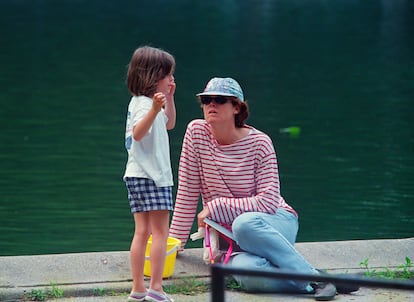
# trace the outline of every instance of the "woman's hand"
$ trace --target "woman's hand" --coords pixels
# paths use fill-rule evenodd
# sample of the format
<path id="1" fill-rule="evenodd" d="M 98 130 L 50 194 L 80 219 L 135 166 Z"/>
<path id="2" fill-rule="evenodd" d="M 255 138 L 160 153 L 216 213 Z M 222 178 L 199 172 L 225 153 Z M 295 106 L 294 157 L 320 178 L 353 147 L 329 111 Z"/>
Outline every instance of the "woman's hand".
<path id="1" fill-rule="evenodd" d="M 205 227 L 204 218 L 211 216 L 211 215 L 210 211 L 208 207 L 204 207 L 202 211 L 198 214 L 197 219 L 198 217 L 198 226 L 200 227 Z"/>

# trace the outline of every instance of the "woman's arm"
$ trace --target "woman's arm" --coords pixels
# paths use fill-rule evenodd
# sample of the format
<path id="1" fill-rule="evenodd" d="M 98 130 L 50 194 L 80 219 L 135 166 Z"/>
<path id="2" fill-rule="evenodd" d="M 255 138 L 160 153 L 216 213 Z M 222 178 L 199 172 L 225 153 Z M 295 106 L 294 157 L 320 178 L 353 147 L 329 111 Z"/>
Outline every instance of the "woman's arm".
<path id="1" fill-rule="evenodd" d="M 199 166 L 197 158 L 197 154 L 195 151 L 190 130 L 188 127 L 184 138 L 180 158 L 178 176 L 178 187 L 175 204 L 170 230 L 170 236 L 181 240 L 183 249 L 189 236 L 196 212 L 199 198 L 201 185 L 200 183 Z"/>

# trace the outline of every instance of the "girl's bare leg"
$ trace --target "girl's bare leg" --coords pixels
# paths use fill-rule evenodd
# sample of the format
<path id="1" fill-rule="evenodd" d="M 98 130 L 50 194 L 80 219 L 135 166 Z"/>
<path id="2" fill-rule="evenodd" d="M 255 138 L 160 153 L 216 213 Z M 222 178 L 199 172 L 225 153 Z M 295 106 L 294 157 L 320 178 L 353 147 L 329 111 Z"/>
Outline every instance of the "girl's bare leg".
<path id="1" fill-rule="evenodd" d="M 151 227 L 152 235 L 152 244 L 150 253 L 151 263 L 151 272 L 150 289 L 160 292 L 163 292 L 162 283 L 162 275 L 164 267 L 167 246 L 167 242 L 169 233 L 169 210 L 160 210 L 158 211 L 153 211 L 149 212 L 150 218 L 149 218 Z"/>
<path id="2" fill-rule="evenodd" d="M 146 290 L 144 279 L 144 275 L 145 253 L 147 243 L 151 230 L 150 225 L 149 212 L 142 212 L 138 213 L 134 213 L 135 229 L 133 238 L 130 249 L 130 261 L 133 283 L 132 291 L 139 292 L 145 292 Z"/>

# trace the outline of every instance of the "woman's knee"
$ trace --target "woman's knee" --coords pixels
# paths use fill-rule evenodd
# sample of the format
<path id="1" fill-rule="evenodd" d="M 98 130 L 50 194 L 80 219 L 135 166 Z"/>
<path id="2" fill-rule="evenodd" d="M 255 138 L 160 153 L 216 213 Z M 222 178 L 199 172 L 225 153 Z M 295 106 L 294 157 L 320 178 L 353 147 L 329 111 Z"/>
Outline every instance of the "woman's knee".
<path id="1" fill-rule="evenodd" d="M 254 220 L 256 216 L 254 212 L 246 212 L 248 213 L 244 213 L 235 218 L 234 222 L 233 220 L 232 229 L 233 233 L 237 234 L 238 233 L 245 233 L 245 231 L 250 231 L 251 227 L 251 222 L 253 218 Z"/>

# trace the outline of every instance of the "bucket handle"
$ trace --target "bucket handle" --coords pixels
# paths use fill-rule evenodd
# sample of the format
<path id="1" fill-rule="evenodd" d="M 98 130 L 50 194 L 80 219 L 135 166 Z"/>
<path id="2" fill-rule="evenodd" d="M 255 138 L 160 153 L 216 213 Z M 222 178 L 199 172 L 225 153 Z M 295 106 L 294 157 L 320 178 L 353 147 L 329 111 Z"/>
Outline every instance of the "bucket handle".
<path id="1" fill-rule="evenodd" d="M 179 246 L 179 244 L 178 243 L 174 245 L 171 249 L 167 251 L 166 256 L 166 257 L 171 255 L 178 250 Z M 145 256 L 145 260 L 150 260 L 150 256 Z"/>

